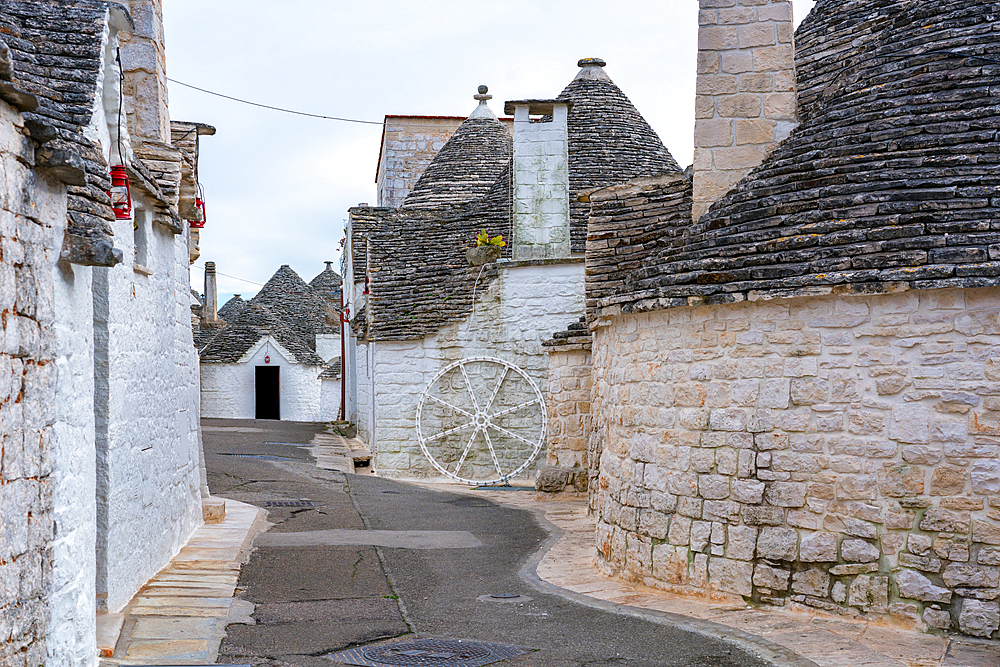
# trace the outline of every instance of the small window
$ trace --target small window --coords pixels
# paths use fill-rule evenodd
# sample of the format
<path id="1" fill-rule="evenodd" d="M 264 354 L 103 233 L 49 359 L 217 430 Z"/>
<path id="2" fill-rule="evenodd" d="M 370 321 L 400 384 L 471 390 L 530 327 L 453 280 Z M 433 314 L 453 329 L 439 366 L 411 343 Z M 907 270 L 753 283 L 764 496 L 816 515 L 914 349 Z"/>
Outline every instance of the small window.
<path id="1" fill-rule="evenodd" d="M 144 269 L 148 270 L 149 264 L 149 239 L 151 232 L 151 212 L 144 210 L 137 210 L 134 214 L 133 222 L 134 232 L 134 263 L 137 269 Z"/>

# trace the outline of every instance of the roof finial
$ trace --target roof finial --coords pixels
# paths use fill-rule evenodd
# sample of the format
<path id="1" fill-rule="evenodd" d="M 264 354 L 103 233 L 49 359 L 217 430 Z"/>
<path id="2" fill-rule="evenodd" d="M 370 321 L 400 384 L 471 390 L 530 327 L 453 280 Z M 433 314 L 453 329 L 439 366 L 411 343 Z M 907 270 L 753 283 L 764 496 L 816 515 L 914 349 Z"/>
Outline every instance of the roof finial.
<path id="1" fill-rule="evenodd" d="M 331 271 L 332 271 L 332 267 L 333 263 L 332 261 L 325 261 L 326 270 Z"/>
<path id="2" fill-rule="evenodd" d="M 486 102 L 494 97 L 488 94 L 488 88 L 485 84 L 478 87 L 478 94 L 473 97 L 479 101 L 479 105 L 468 118 L 497 118 Z"/>
<path id="3" fill-rule="evenodd" d="M 603 68 L 606 64 L 605 60 L 598 58 L 583 58 L 578 61 L 578 66 L 581 70 L 574 79 L 591 80 L 597 80 L 610 81 L 610 77 L 606 73 Z"/>

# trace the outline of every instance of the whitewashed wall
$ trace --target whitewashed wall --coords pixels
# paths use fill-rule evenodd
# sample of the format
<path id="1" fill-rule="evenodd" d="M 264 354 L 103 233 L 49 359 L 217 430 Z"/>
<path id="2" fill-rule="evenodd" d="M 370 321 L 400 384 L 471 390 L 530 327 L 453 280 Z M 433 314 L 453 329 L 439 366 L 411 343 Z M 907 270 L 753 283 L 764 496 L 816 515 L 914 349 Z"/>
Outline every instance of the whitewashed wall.
<path id="1" fill-rule="evenodd" d="M 320 409 L 317 421 L 332 421 L 339 418 L 339 412 L 341 401 L 341 382 L 339 379 L 335 380 L 329 380 L 323 379 L 321 382 L 321 388 Z"/>
<path id="2" fill-rule="evenodd" d="M 376 427 L 375 434 L 376 468 L 381 475 L 404 478 L 437 476 L 420 450 L 414 424 L 416 407 L 420 392 L 446 364 L 459 359 L 477 356 L 496 357 L 517 365 L 528 373 L 544 393 L 548 385 L 548 359 L 541 342 L 580 317 L 584 310 L 584 264 L 578 263 L 516 264 L 505 266 L 500 277 L 481 293 L 473 314 L 461 322 L 443 327 L 438 334 L 416 341 L 376 341 L 375 360 Z M 364 407 L 370 390 L 363 369 L 359 369 L 359 404 Z M 359 414 L 359 434 L 365 418 Z M 533 468 L 525 473 L 533 475 Z"/>
<path id="3" fill-rule="evenodd" d="M 280 415 L 282 420 L 312 422 L 321 420 L 321 367 L 299 363 L 271 337 L 259 341 L 240 362 L 235 364 L 223 364 L 205 363 L 201 364 L 201 413 L 207 418 L 255 419 L 255 366 L 279 366 Z M 270 363 L 265 365 L 264 356 L 270 356 Z"/>
<path id="4" fill-rule="evenodd" d="M 54 516 L 56 539 L 52 542 L 53 578 L 50 602 L 50 627 L 48 645 L 48 663 L 55 665 L 91 665 L 96 663 L 96 627 L 92 619 L 96 615 L 95 562 L 96 534 L 96 481 L 94 427 L 94 389 L 92 268 L 62 263 L 54 266 L 56 356 L 56 422 L 53 435 L 52 450 L 56 464 L 54 468 Z"/>
<path id="5" fill-rule="evenodd" d="M 129 220 L 115 222 L 115 241 L 127 259 L 116 267 L 94 269 L 95 364 L 96 368 L 95 396 L 98 491 L 97 595 L 101 605 L 113 612 L 121 610 L 138 589 L 176 554 L 202 520 L 197 415 L 198 388 L 190 336 L 190 319 L 181 306 L 189 285 L 187 238 L 152 222 L 140 213 L 137 223 L 148 225 L 146 267 L 153 272 L 149 276 L 133 269 L 133 222 Z"/>
<path id="6" fill-rule="evenodd" d="M 372 437 L 372 392 L 373 388 L 369 362 L 372 351 L 371 345 L 362 341 L 358 341 L 355 352 L 356 372 L 355 370 L 356 400 L 358 438 L 367 443 L 373 453 L 377 450 L 378 444 Z"/>

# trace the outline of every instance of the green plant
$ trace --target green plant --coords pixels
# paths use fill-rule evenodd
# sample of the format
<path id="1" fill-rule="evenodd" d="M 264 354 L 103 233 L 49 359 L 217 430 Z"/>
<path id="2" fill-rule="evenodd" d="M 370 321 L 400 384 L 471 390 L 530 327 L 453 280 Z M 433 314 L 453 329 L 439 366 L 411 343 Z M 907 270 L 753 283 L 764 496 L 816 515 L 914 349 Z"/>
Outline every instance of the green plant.
<path id="1" fill-rule="evenodd" d="M 501 234 L 491 238 L 484 228 L 478 235 L 476 239 L 476 247 L 490 246 L 495 247 L 504 247 L 506 244 Z"/>

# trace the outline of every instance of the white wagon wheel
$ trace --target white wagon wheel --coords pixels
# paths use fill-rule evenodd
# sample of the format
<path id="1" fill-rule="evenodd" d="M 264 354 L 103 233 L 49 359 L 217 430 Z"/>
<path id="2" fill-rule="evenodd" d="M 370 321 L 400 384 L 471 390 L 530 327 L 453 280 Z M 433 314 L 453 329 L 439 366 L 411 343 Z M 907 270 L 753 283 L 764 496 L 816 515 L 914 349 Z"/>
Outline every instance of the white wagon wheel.
<path id="1" fill-rule="evenodd" d="M 493 357 L 472 357 L 451 363 L 434 376 L 422 392 L 416 409 L 416 431 L 421 450 L 435 469 L 452 479 L 474 485 L 503 484 L 529 467 L 545 444 L 547 416 L 544 399 L 537 385 L 526 372 L 511 363 Z"/>

